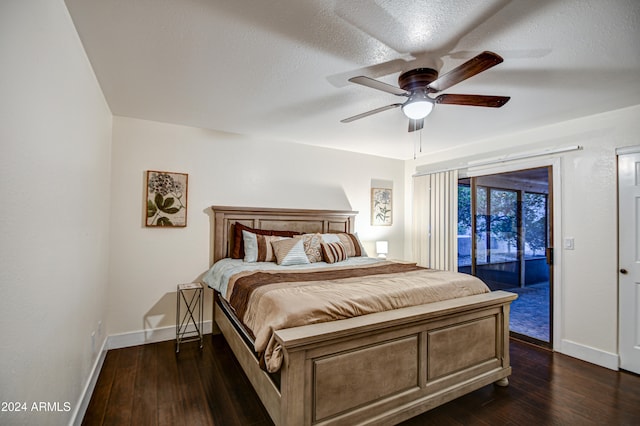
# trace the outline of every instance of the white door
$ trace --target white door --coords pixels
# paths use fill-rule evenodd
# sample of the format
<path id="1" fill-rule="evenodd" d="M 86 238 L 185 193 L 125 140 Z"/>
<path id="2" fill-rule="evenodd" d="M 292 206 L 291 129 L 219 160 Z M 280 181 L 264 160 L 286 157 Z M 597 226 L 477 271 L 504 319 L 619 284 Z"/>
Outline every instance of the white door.
<path id="1" fill-rule="evenodd" d="M 619 337 L 620 368 L 640 374 L 640 153 L 632 153 L 618 156 L 619 208 Z"/>

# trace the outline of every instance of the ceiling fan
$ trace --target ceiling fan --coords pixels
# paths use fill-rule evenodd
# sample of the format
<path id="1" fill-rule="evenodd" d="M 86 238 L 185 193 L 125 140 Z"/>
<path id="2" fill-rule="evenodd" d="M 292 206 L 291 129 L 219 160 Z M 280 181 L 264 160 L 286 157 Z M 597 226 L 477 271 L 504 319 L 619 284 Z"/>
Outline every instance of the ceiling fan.
<path id="1" fill-rule="evenodd" d="M 400 107 L 409 120 L 409 132 L 416 131 L 423 128 L 424 118 L 432 111 L 434 104 L 445 104 L 488 107 L 499 108 L 509 101 L 510 97 L 506 96 L 473 95 L 463 94 L 444 94 L 434 97 L 428 95 L 443 91 L 502 62 L 503 58 L 496 53 L 485 51 L 438 78 L 438 71 L 431 68 L 417 68 L 401 73 L 398 79 L 398 87 L 364 76 L 359 76 L 348 79 L 350 82 L 358 84 L 408 98 L 404 103 L 395 103 L 341 120 L 345 124 L 384 111 Z"/>

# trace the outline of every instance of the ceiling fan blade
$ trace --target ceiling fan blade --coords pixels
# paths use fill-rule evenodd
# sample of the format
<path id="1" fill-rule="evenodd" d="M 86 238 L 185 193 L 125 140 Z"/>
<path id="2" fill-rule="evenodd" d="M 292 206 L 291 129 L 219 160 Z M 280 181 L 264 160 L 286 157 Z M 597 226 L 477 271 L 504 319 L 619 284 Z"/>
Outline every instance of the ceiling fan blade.
<path id="1" fill-rule="evenodd" d="M 511 97 L 505 96 L 475 95 L 453 94 L 443 94 L 435 98 L 435 102 L 439 104 L 450 104 L 471 106 L 490 107 L 497 108 L 501 107 L 509 101 Z"/>
<path id="2" fill-rule="evenodd" d="M 408 131 L 410 132 L 417 131 L 422 129 L 424 124 L 424 119 L 419 119 L 415 120 L 413 119 L 409 119 L 409 127 Z"/>
<path id="3" fill-rule="evenodd" d="M 344 119 L 341 120 L 342 123 L 348 123 L 368 116 L 381 112 L 402 106 L 402 104 L 400 103 L 395 103 L 397 104 L 393 104 L 382 107 L 363 113 Z"/>
<path id="4" fill-rule="evenodd" d="M 353 77 L 365 75 L 369 76 L 371 78 L 377 78 L 396 73 L 400 70 L 406 68 L 409 61 L 401 58 L 384 62 L 349 71 L 342 73 L 336 74 L 326 77 L 329 83 L 336 87 L 344 87 L 351 83 L 347 80 Z"/>
<path id="5" fill-rule="evenodd" d="M 486 70 L 504 61 L 503 58 L 495 53 L 487 51 L 485 51 L 445 74 L 441 76 L 426 87 L 430 93 L 439 92 L 461 82 Z"/>
<path id="6" fill-rule="evenodd" d="M 358 76 L 349 79 L 350 82 L 362 85 L 396 95 L 401 96 L 409 96 L 410 93 L 400 88 L 365 76 Z"/>

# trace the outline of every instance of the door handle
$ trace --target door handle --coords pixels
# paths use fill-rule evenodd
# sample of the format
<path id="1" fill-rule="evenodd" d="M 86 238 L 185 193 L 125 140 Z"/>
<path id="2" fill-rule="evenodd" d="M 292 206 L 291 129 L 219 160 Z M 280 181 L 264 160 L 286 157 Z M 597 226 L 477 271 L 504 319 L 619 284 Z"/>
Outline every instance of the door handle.
<path id="1" fill-rule="evenodd" d="M 626 269 L 622 268 L 619 272 L 622 274 L 626 275 L 628 272 Z"/>

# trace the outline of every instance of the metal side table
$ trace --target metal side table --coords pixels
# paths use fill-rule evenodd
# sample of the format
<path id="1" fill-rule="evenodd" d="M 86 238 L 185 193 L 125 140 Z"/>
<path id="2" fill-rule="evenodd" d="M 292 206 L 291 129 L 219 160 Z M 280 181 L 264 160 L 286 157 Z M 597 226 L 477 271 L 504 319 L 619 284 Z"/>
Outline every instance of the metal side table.
<path id="1" fill-rule="evenodd" d="M 201 283 L 196 283 L 177 284 L 176 334 L 176 354 L 180 349 L 180 344 L 186 342 L 199 340 L 201 350 L 203 346 L 203 309 L 204 289 Z M 186 311 L 181 315 L 182 306 Z"/>

